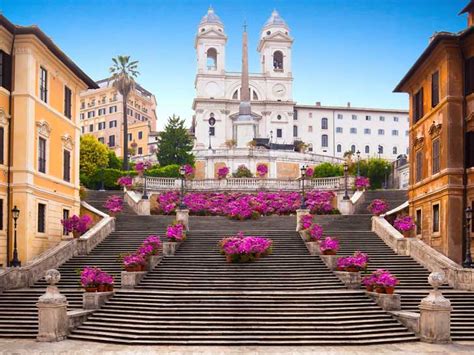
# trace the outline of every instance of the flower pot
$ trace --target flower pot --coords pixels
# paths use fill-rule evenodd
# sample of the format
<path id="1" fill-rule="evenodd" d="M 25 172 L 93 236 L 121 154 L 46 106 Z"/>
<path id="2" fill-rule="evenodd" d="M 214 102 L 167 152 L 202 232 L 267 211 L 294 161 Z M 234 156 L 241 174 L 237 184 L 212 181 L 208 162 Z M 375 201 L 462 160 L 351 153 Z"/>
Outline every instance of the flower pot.
<path id="1" fill-rule="evenodd" d="M 97 292 L 106 292 L 107 290 L 107 285 L 103 284 L 99 284 L 101 285 L 98 285 L 97 290 Z"/>
<path id="2" fill-rule="evenodd" d="M 138 271 L 143 272 L 141 271 L 145 271 L 145 265 L 139 265 L 138 267 Z"/>
<path id="3" fill-rule="evenodd" d="M 346 270 L 348 272 L 357 272 L 360 270 L 356 267 L 347 267 Z"/>
<path id="4" fill-rule="evenodd" d="M 89 287 L 84 287 L 85 291 L 88 292 L 97 292 L 97 287 L 95 286 L 87 286 Z"/>
<path id="5" fill-rule="evenodd" d="M 230 255 L 226 255 L 226 262 L 231 263 L 232 263 L 232 256 Z"/>
<path id="6" fill-rule="evenodd" d="M 337 252 L 335 250 L 329 249 L 331 250 L 325 250 L 321 253 L 324 255 L 336 255 Z"/>
<path id="7" fill-rule="evenodd" d="M 381 286 L 375 286 L 375 291 L 378 293 L 383 293 L 381 294 L 385 293 L 385 287 Z"/>
<path id="8" fill-rule="evenodd" d="M 82 235 L 77 231 L 74 231 L 73 232 L 72 231 L 73 235 L 74 238 L 78 238 Z"/>
<path id="9" fill-rule="evenodd" d="M 383 289 L 385 289 L 385 293 L 388 294 L 393 294 L 394 292 L 394 290 L 395 288 L 391 286 L 387 286 Z"/>
<path id="10" fill-rule="evenodd" d="M 411 230 L 407 231 L 403 231 L 402 233 L 405 238 L 410 238 L 411 236 Z"/>
<path id="11" fill-rule="evenodd" d="M 113 291 L 114 287 L 113 285 L 107 285 L 107 291 L 109 292 Z"/>
<path id="12" fill-rule="evenodd" d="M 139 266 L 137 265 L 132 265 L 128 266 L 125 266 L 125 271 L 130 272 L 135 272 L 139 271 Z"/>
<path id="13" fill-rule="evenodd" d="M 373 292 L 374 290 L 374 286 L 372 285 L 366 285 L 366 290 L 370 292 Z"/>

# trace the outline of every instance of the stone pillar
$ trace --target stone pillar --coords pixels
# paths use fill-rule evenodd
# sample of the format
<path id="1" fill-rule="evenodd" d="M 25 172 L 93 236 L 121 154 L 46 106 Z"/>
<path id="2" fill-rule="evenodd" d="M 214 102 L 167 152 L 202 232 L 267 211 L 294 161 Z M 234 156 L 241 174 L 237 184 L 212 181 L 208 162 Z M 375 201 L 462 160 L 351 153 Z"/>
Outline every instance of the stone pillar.
<path id="1" fill-rule="evenodd" d="M 372 292 L 366 291 L 366 294 L 374 300 L 380 307 L 386 311 L 399 311 L 401 308 L 401 296 L 398 294 L 385 294 L 374 292 Z"/>
<path id="2" fill-rule="evenodd" d="M 133 289 L 139 283 L 146 273 L 147 272 L 132 272 L 122 271 L 121 274 L 121 288 L 126 289 Z"/>
<path id="3" fill-rule="evenodd" d="M 428 280 L 433 289 L 421 302 L 419 306 L 420 312 L 420 339 L 425 342 L 434 343 L 447 343 L 451 341 L 450 330 L 450 320 L 452 307 L 450 301 L 444 297 L 438 289 L 445 281 L 445 275 L 441 272 L 432 272 L 429 277 Z"/>
<path id="4" fill-rule="evenodd" d="M 296 216 L 297 222 L 296 220 L 297 225 L 296 227 L 296 231 L 300 231 L 302 228 L 300 224 L 301 215 L 302 216 L 308 214 L 310 214 L 310 210 L 308 209 L 297 209 L 296 212 Z"/>
<path id="5" fill-rule="evenodd" d="M 321 259 L 331 271 L 336 270 L 338 257 L 337 255 L 325 255 L 321 254 L 320 257 Z"/>
<path id="6" fill-rule="evenodd" d="M 345 285 L 348 289 L 360 289 L 361 285 L 361 277 L 360 272 L 354 272 L 338 271 L 334 271 L 334 273 Z"/>
<path id="7" fill-rule="evenodd" d="M 147 271 L 153 271 L 153 270 L 161 261 L 161 255 L 150 255 L 147 261 L 146 268 Z"/>
<path id="8" fill-rule="evenodd" d="M 186 231 L 189 231 L 189 209 L 177 209 L 176 212 L 176 219 L 177 221 L 182 223 L 185 227 Z"/>
<path id="9" fill-rule="evenodd" d="M 353 205 L 351 200 L 350 199 L 348 200 L 339 200 L 338 203 L 338 208 L 341 214 L 344 215 L 350 215 L 354 213 L 354 210 Z"/>
<path id="10" fill-rule="evenodd" d="M 83 295 L 83 309 L 86 310 L 91 310 L 100 309 L 103 304 L 107 301 L 114 295 L 114 294 L 113 290 L 109 292 L 84 292 Z"/>
<path id="11" fill-rule="evenodd" d="M 181 243 L 175 242 L 163 242 L 163 255 L 166 256 L 171 256 L 175 255 L 176 252 L 180 244 Z"/>
<path id="12" fill-rule="evenodd" d="M 67 336 L 68 332 L 69 324 L 67 312 L 67 298 L 61 294 L 55 284 L 59 282 L 60 278 L 60 272 L 54 269 L 51 269 L 46 272 L 45 279 L 49 284 L 45 293 L 39 299 L 37 304 L 38 312 L 38 330 L 37 341 L 44 342 L 52 342 L 64 340 Z"/>

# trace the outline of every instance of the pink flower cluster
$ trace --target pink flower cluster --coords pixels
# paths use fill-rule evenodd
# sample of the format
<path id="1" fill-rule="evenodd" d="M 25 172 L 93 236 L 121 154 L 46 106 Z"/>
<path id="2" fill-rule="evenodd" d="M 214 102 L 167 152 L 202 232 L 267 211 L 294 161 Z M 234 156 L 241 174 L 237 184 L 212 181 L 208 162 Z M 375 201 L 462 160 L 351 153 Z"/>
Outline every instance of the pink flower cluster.
<path id="1" fill-rule="evenodd" d="M 394 227 L 398 230 L 403 232 L 406 231 L 410 231 L 414 229 L 415 228 L 415 224 L 411 216 L 400 216 L 395 219 L 394 223 Z"/>
<path id="2" fill-rule="evenodd" d="M 249 262 L 259 258 L 260 256 L 264 256 L 270 254 L 272 250 L 272 240 L 261 236 L 249 236 L 245 237 L 243 233 L 239 232 L 236 236 L 224 238 L 219 243 L 221 254 L 225 254 L 229 261 L 236 262 Z"/>
<path id="3" fill-rule="evenodd" d="M 256 170 L 256 172 L 259 177 L 263 177 L 267 175 L 268 171 L 268 166 L 265 164 L 258 164 Z"/>
<path id="4" fill-rule="evenodd" d="M 73 215 L 73 216 L 67 219 L 60 220 L 64 228 L 66 233 L 76 232 L 80 235 L 84 234 L 90 227 L 93 221 L 91 217 L 88 215 L 84 215 L 80 217 L 76 216 L 78 215 Z"/>
<path id="5" fill-rule="evenodd" d="M 180 241 L 184 241 L 186 237 L 184 224 L 180 223 L 177 223 L 170 225 L 167 227 L 166 236 L 167 237 L 169 241 L 174 242 Z"/>
<path id="6" fill-rule="evenodd" d="M 302 215 L 300 218 L 300 223 L 301 227 L 303 230 L 308 229 L 310 228 L 313 222 L 313 216 L 310 214 L 305 214 L 307 215 Z"/>
<path id="7" fill-rule="evenodd" d="M 314 174 L 314 169 L 309 167 L 306 170 L 305 176 L 309 178 L 312 178 Z"/>
<path id="8" fill-rule="evenodd" d="M 329 251 L 333 251 L 337 253 L 340 247 L 340 244 L 338 240 L 330 237 L 326 237 L 320 244 L 320 248 L 321 252 Z"/>
<path id="9" fill-rule="evenodd" d="M 128 188 L 132 186 L 133 182 L 133 181 L 132 177 L 128 176 L 122 176 L 124 177 L 120 177 L 117 181 L 117 184 L 122 187 L 126 187 Z"/>
<path id="10" fill-rule="evenodd" d="M 111 214 L 120 213 L 123 209 L 123 199 L 119 196 L 113 195 L 108 198 L 104 205 L 104 206 Z"/>
<path id="11" fill-rule="evenodd" d="M 225 166 L 222 167 L 217 170 L 217 175 L 218 179 L 222 179 L 226 178 L 230 171 L 229 167 Z"/>
<path id="12" fill-rule="evenodd" d="M 261 215 L 286 215 L 295 213 L 300 206 L 301 198 L 299 193 L 295 192 L 260 192 L 255 194 L 237 193 L 189 193 L 185 195 L 184 200 L 192 215 L 215 215 L 226 216 L 237 219 L 247 219 L 259 217 Z M 327 214 L 333 212 L 332 201 L 335 195 L 331 192 L 319 191 L 309 191 L 306 196 L 306 203 L 312 214 Z M 161 214 L 173 214 L 179 203 L 179 192 L 171 191 L 157 195 L 157 208 L 154 213 Z"/>
<path id="13" fill-rule="evenodd" d="M 399 280 L 393 275 L 389 271 L 382 269 L 378 269 L 371 274 L 363 278 L 362 284 L 367 287 L 394 287 L 399 284 Z"/>
<path id="14" fill-rule="evenodd" d="M 134 253 L 135 254 L 131 254 L 123 256 L 123 260 L 122 261 L 124 266 L 126 267 L 141 266 L 146 264 L 146 261 L 144 256 L 140 254 Z"/>
<path id="15" fill-rule="evenodd" d="M 318 241 L 322 238 L 323 234 L 323 228 L 319 225 L 315 223 L 310 227 L 309 232 L 311 241 Z"/>
<path id="16" fill-rule="evenodd" d="M 366 189 L 370 187 L 370 180 L 368 177 L 358 176 L 360 177 L 356 177 L 355 180 L 354 184 L 355 188 L 359 190 Z"/>
<path id="17" fill-rule="evenodd" d="M 140 265 L 146 265 L 146 260 L 149 256 L 154 255 L 158 255 L 160 251 L 162 243 L 159 236 L 155 235 L 150 235 L 144 240 L 142 244 L 135 253 L 124 255 L 122 260 L 124 267 L 128 267 Z"/>
<path id="18" fill-rule="evenodd" d="M 80 280 L 82 287 L 96 287 L 100 285 L 113 285 L 114 281 L 114 277 L 109 274 L 96 267 L 90 267 L 86 266 L 80 273 Z"/>
<path id="19" fill-rule="evenodd" d="M 354 271 L 358 271 L 366 269 L 369 260 L 368 255 L 359 251 L 356 251 L 353 256 L 344 257 L 340 257 L 337 262 L 337 270 Z"/>
<path id="20" fill-rule="evenodd" d="M 136 163 L 135 168 L 136 172 L 141 174 L 152 167 L 152 163 L 149 161 L 144 161 Z"/>
<path id="21" fill-rule="evenodd" d="M 194 169 L 191 165 L 187 164 L 186 164 L 181 167 L 184 169 L 184 173 L 185 177 L 190 178 L 194 173 Z"/>
<path id="22" fill-rule="evenodd" d="M 380 199 L 376 199 L 372 201 L 368 207 L 369 212 L 370 212 L 375 215 L 378 216 L 385 213 L 388 209 L 388 205 L 386 201 Z"/>

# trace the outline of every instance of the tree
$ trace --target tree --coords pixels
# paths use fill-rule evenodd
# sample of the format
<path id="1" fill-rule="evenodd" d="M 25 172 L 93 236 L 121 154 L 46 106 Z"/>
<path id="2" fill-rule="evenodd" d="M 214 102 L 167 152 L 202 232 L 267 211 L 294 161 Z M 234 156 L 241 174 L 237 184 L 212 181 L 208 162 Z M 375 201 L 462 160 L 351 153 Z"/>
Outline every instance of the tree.
<path id="1" fill-rule="evenodd" d="M 114 169 L 118 169 L 120 170 L 122 166 L 122 162 L 121 159 L 118 158 L 114 151 L 109 149 L 108 156 L 108 168 Z"/>
<path id="2" fill-rule="evenodd" d="M 128 114 L 127 110 L 128 96 L 136 86 L 135 79 L 139 74 L 138 70 L 138 61 L 130 61 L 130 56 L 122 56 L 120 55 L 115 58 L 112 58 L 113 64 L 109 69 L 111 74 L 109 81 L 113 82 L 113 87 L 122 95 L 123 101 L 123 170 L 129 170 L 128 153 Z"/>
<path id="3" fill-rule="evenodd" d="M 98 141 L 97 138 L 91 135 L 83 135 L 80 139 L 80 173 L 86 176 L 90 176 L 99 169 L 107 167 L 109 162 L 109 150 L 106 145 L 103 144 Z"/>
<path id="4" fill-rule="evenodd" d="M 194 165 L 194 156 L 191 152 L 193 145 L 192 139 L 184 125 L 185 121 L 174 115 L 169 118 L 164 130 L 159 136 L 157 159 L 162 167 L 163 166 L 174 164 L 182 165 L 187 164 Z"/>

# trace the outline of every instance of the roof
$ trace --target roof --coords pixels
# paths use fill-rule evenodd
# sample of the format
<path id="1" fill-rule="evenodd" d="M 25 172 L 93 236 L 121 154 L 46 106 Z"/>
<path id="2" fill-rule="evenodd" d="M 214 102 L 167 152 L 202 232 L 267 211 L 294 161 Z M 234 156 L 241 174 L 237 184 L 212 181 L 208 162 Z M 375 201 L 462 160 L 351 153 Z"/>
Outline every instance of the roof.
<path id="1" fill-rule="evenodd" d="M 200 25 L 211 24 L 217 24 L 223 26 L 223 24 L 219 17 L 215 14 L 214 9 L 210 6 L 207 13 L 201 20 Z"/>
<path id="2" fill-rule="evenodd" d="M 370 112 L 391 113 L 395 113 L 408 114 L 409 112 L 408 110 L 398 109 L 393 109 L 371 108 L 358 107 L 346 106 L 332 106 L 312 105 L 296 104 L 295 107 L 296 109 L 301 108 L 305 109 L 322 110 L 346 111 L 363 111 Z"/>
<path id="3" fill-rule="evenodd" d="M 438 32 L 434 34 L 428 46 L 414 64 L 409 70 L 399 83 L 394 90 L 394 92 L 403 92 L 402 88 L 407 82 L 414 74 L 423 63 L 431 54 L 435 50 L 438 45 L 444 41 L 451 40 L 459 41 L 460 40 L 474 32 L 474 26 L 472 26 L 458 33 L 444 32 Z"/>
<path id="4" fill-rule="evenodd" d="M 474 0 L 471 0 L 463 9 L 459 14 L 459 15 L 470 12 L 474 6 Z"/>
<path id="5" fill-rule="evenodd" d="M 4 16 L 0 14 L 0 25 L 4 27 L 11 33 L 15 35 L 24 35 L 31 34 L 36 36 L 58 59 L 91 89 L 97 89 L 98 87 L 94 80 L 93 80 L 74 63 L 43 31 L 38 27 L 34 25 L 32 26 L 19 26 L 12 23 Z"/>
<path id="6" fill-rule="evenodd" d="M 279 14 L 277 11 L 278 10 L 273 10 L 273 11 L 270 17 L 266 22 L 263 28 L 272 27 L 283 27 L 287 29 L 289 29 L 288 26 L 284 20 Z"/>
<path id="7" fill-rule="evenodd" d="M 148 96 L 154 96 L 153 94 L 141 86 L 140 84 L 136 83 L 135 84 L 135 88 L 138 92 L 139 90 L 143 95 Z M 96 82 L 98 85 L 111 82 L 114 81 L 109 79 L 110 78 L 106 78 L 104 79 L 99 80 Z"/>

